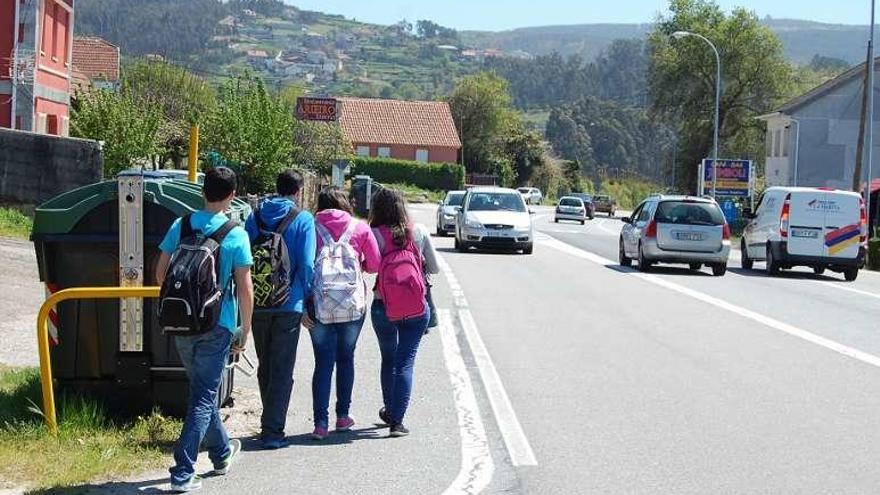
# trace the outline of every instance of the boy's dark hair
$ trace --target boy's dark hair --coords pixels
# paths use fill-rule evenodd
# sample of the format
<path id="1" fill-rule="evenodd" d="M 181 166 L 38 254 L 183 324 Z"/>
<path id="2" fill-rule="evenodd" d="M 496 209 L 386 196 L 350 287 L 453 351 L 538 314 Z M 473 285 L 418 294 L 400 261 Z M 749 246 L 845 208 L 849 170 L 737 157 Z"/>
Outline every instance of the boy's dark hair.
<path id="1" fill-rule="evenodd" d="M 279 196 L 292 196 L 298 193 L 302 187 L 304 181 L 302 175 L 297 171 L 293 169 L 288 169 L 281 172 L 276 179 L 276 191 Z"/>
<path id="2" fill-rule="evenodd" d="M 339 187 L 333 186 L 329 187 L 325 187 L 319 194 L 317 204 L 317 210 L 318 212 L 329 209 L 341 210 L 351 214 L 352 212 L 352 208 L 348 199 L 344 193 Z"/>
<path id="3" fill-rule="evenodd" d="M 218 202 L 227 199 L 236 189 L 237 182 L 236 175 L 233 170 L 223 166 L 211 168 L 205 172 L 203 191 L 204 196 L 207 202 Z"/>

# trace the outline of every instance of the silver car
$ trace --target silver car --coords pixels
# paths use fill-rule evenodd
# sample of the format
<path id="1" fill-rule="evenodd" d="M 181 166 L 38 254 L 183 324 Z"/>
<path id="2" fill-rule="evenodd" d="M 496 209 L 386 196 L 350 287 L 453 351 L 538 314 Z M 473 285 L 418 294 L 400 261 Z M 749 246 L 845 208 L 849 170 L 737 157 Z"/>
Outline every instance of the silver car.
<path id="1" fill-rule="evenodd" d="M 467 191 L 449 191 L 446 195 L 445 199 L 439 203 L 436 215 L 436 232 L 438 236 L 444 236 L 455 231 L 456 220 L 457 211 L 456 207 L 460 207 Z"/>
<path id="2" fill-rule="evenodd" d="M 655 263 L 673 263 L 688 264 L 692 270 L 699 270 L 704 265 L 711 267 L 714 276 L 722 276 L 726 273 L 730 247 L 730 229 L 718 204 L 712 199 L 686 196 L 652 196 L 641 203 L 629 218 L 625 218 L 619 241 L 619 263 L 624 266 L 630 266 L 635 260 L 640 271 L 647 272 Z"/>
<path id="3" fill-rule="evenodd" d="M 464 253 L 471 247 L 522 251 L 525 254 L 532 254 L 534 237 L 531 213 L 521 195 L 516 190 L 496 187 L 476 187 L 468 190 L 457 216 L 455 248 Z"/>
<path id="4" fill-rule="evenodd" d="M 521 187 L 516 190 L 521 194 L 527 205 L 531 205 L 533 204 L 540 205 L 543 201 L 543 195 L 541 191 L 537 188 L 533 187 Z"/>

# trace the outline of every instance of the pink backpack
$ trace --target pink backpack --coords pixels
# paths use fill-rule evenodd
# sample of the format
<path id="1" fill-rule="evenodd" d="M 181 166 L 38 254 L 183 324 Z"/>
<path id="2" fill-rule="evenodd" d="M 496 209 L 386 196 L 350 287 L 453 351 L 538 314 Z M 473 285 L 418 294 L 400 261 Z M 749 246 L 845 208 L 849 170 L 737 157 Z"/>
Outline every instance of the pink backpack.
<path id="1" fill-rule="evenodd" d="M 422 260 L 421 253 L 411 237 L 407 239 L 406 244 L 402 247 L 397 246 L 393 241 L 390 231 L 386 228 L 380 228 L 383 237 L 384 245 L 377 283 L 379 292 L 384 303 L 387 316 L 390 321 L 398 321 L 423 315 L 426 310 L 426 289 L 422 266 Z"/>

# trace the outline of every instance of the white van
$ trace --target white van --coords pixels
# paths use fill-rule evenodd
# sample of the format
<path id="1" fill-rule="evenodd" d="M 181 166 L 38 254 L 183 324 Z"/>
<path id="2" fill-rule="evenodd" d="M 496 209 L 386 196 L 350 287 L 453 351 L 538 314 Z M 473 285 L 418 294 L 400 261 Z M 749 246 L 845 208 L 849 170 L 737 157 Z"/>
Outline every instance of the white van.
<path id="1" fill-rule="evenodd" d="M 742 236 L 742 268 L 751 269 L 754 261 L 766 261 L 768 275 L 775 275 L 782 269 L 789 269 L 795 266 L 811 266 L 816 274 L 821 274 L 827 269 L 843 273 L 846 281 L 854 281 L 864 260 L 866 239 L 866 213 L 861 196 L 854 192 L 822 188 L 786 187 L 773 187 L 767 189 L 760 198 L 755 212 L 745 211 L 745 217 L 751 219 Z"/>

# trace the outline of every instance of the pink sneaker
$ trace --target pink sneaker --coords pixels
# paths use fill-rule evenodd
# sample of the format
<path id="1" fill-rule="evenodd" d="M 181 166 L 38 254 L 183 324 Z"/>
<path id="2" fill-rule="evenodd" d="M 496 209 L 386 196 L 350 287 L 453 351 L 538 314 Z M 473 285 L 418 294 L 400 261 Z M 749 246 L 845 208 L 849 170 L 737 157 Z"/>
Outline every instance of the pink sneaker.
<path id="1" fill-rule="evenodd" d="M 314 430 L 311 435 L 314 440 L 325 440 L 328 436 L 328 431 L 326 427 L 320 426 L 316 426 Z"/>
<path id="2" fill-rule="evenodd" d="M 348 431 L 354 426 L 355 422 L 351 417 L 342 417 L 337 419 L 336 426 L 336 431 L 341 432 Z"/>

